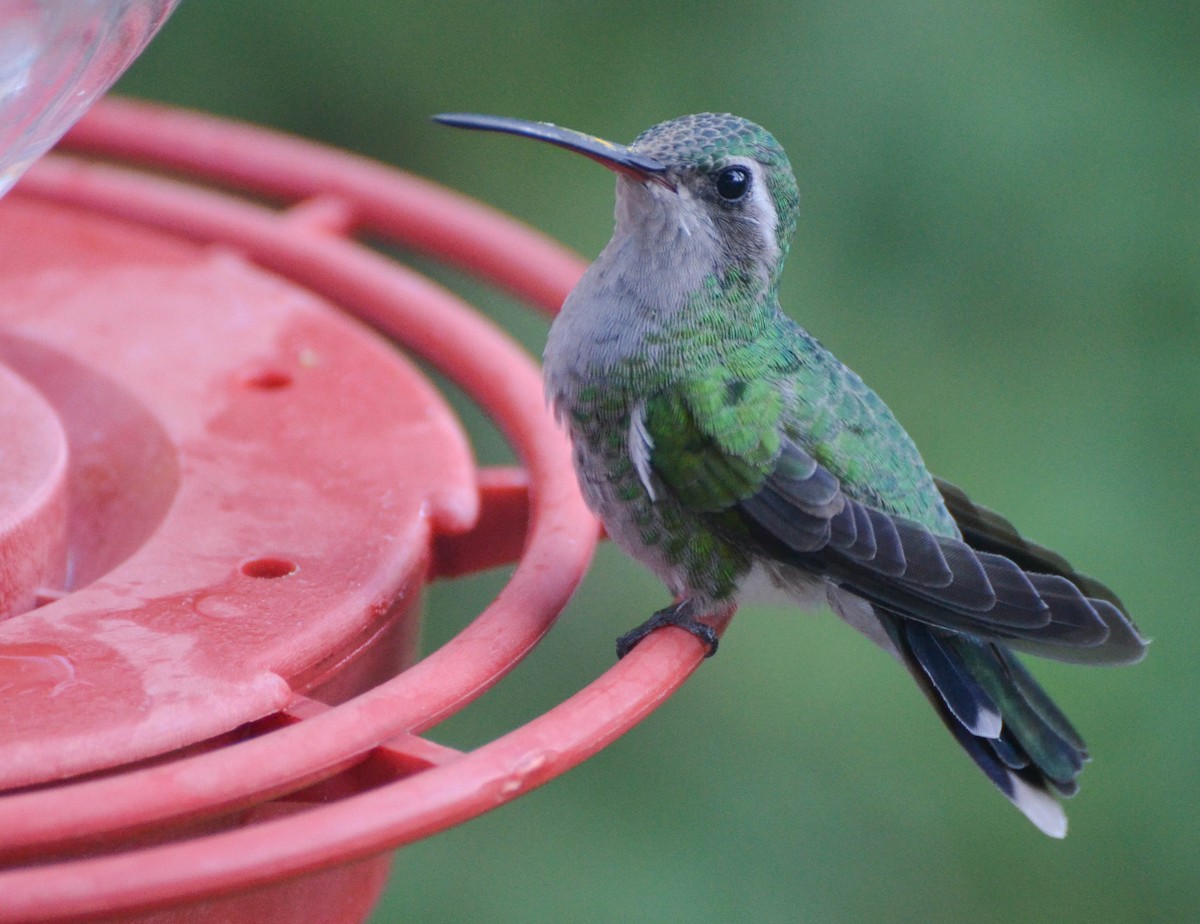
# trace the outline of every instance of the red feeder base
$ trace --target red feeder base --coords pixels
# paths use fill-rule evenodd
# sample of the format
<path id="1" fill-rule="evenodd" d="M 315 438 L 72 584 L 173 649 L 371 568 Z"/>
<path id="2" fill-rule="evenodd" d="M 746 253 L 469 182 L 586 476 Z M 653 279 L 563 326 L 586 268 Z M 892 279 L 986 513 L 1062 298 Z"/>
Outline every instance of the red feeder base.
<path id="1" fill-rule="evenodd" d="M 552 310 L 580 273 L 580 263 L 540 236 L 444 190 L 350 156 L 219 120 L 114 101 L 99 106 L 67 139 L 70 149 L 186 172 L 286 204 L 282 212 L 199 187 L 93 162 L 59 158 L 37 165 L 0 206 L 0 714 L 0 922 L 99 916 L 136 920 L 359 921 L 369 912 L 386 875 L 388 850 L 495 807 L 575 765 L 628 729 L 684 681 L 704 652 L 686 632 L 662 632 L 555 710 L 466 754 L 419 735 L 487 689 L 545 634 L 583 574 L 597 535 L 572 479 L 567 445 L 544 412 L 537 369 L 515 345 L 451 295 L 352 240 L 359 229 L 459 264 Z M 423 582 L 517 559 L 517 569 L 498 599 L 449 644 L 414 664 Z M 392 346 L 348 314 L 366 321 L 451 376 L 496 420 L 521 456 L 525 470 L 476 470 L 464 434 L 436 391 Z"/>

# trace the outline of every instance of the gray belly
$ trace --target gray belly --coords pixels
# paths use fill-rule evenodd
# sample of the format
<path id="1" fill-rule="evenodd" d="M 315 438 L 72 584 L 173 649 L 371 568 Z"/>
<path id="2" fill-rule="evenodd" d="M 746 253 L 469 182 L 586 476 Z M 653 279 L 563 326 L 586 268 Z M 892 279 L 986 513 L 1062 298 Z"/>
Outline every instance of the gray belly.
<path id="1" fill-rule="evenodd" d="M 669 526 L 664 519 L 662 506 L 651 499 L 627 459 L 614 459 L 607 453 L 599 452 L 587 446 L 585 437 L 573 435 L 575 468 L 583 497 L 602 522 L 608 535 L 620 548 L 663 580 L 674 594 L 684 594 L 687 589 L 686 577 L 678 563 L 672 562 L 664 552 Z"/>

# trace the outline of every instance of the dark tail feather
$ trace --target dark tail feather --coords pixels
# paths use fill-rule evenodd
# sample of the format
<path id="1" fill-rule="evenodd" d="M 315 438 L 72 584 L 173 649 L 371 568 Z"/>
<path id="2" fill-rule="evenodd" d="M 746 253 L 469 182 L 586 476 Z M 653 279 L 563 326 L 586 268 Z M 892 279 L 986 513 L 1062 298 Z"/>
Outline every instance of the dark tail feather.
<path id="1" fill-rule="evenodd" d="M 881 619 L 913 675 L 961 746 L 1000 791 L 1041 830 L 1052 837 L 1064 837 L 1068 823 L 1057 796 L 1070 796 L 1077 790 L 1076 778 L 1089 756 L 1078 733 L 1014 655 L 995 644 L 936 629 L 883 611 Z"/>

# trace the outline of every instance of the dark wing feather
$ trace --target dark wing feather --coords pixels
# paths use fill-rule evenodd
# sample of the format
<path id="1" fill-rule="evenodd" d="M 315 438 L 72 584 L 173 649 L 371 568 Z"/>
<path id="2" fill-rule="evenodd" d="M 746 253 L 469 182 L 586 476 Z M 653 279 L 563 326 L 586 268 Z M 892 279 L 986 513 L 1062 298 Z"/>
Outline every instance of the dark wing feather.
<path id="1" fill-rule="evenodd" d="M 1081 597 L 1110 630 L 1104 647 L 1114 652 L 1114 663 L 1132 663 L 1144 656 L 1147 643 L 1136 627 L 1119 597 L 1103 583 L 1077 570 L 1061 555 L 1022 536 L 1013 524 L 998 513 L 975 503 L 958 487 L 941 479 L 934 479 L 949 511 L 959 525 L 965 541 L 974 549 L 1000 555 L 1012 561 L 1028 572 L 1040 575 L 1055 576 L 1068 582 L 1078 593 L 1066 589 L 1059 583 L 1050 588 L 1048 580 L 1044 585 L 1048 593 L 1067 594 L 1080 624 L 1086 622 L 1086 614 L 1079 615 Z M 1029 653 L 1054 657 L 1034 641 L 1021 646 Z M 1089 662 L 1090 658 L 1082 657 L 1078 661 Z M 1064 621 L 1071 617 L 1064 611 Z"/>
<path id="2" fill-rule="evenodd" d="M 840 586 L 893 613 L 934 626 L 997 641 L 1041 656 L 1082 663 L 1126 663 L 1140 659 L 1146 644 L 1105 588 L 1103 596 L 1091 597 L 1080 590 L 1075 577 L 1091 588 L 1103 586 L 1078 574 L 1062 557 L 1022 539 L 1007 521 L 976 506 L 954 488 L 951 512 L 964 511 L 968 527 L 962 538 L 936 534 L 918 523 L 872 507 L 844 494 L 833 475 L 794 441 L 783 442 L 776 467 L 755 492 L 735 504 L 749 527 L 773 555 L 825 575 Z M 1044 572 L 1030 571 L 1025 565 L 1038 565 Z"/>
<path id="3" fill-rule="evenodd" d="M 1059 575 L 1074 584 L 1088 597 L 1107 601 L 1128 617 L 1126 609 L 1115 593 L 1099 581 L 1076 570 L 1063 556 L 1023 537 L 1012 523 L 996 512 L 976 504 L 959 487 L 936 477 L 935 483 L 949 511 L 959 526 L 965 541 L 973 548 L 1001 555 L 1011 560 L 1028 572 Z"/>

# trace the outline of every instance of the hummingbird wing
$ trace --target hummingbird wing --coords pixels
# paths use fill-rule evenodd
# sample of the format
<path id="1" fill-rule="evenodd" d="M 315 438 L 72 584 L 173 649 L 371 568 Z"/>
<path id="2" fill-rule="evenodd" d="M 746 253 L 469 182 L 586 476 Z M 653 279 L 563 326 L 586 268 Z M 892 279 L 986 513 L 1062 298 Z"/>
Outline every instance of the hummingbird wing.
<path id="1" fill-rule="evenodd" d="M 840 492 L 841 509 L 828 518 L 811 511 L 812 486 L 833 478 L 798 445 L 785 439 L 780 455 L 789 460 L 770 474 L 757 492 L 736 505 L 761 541 L 779 557 L 828 576 L 834 583 L 900 616 L 941 628 L 1001 642 L 1022 651 L 1074 663 L 1109 664 L 1132 663 L 1144 655 L 1145 643 L 1111 591 L 1091 579 L 1084 579 L 1063 558 L 1022 540 L 1003 518 L 988 519 L 986 524 L 1005 523 L 1009 532 L 983 531 L 971 521 L 962 538 L 936 534 L 918 522 L 876 508 Z M 784 470 L 798 470 L 802 464 L 816 465 L 817 472 L 800 481 Z M 1026 562 L 1042 570 L 1025 571 Z M 820 496 L 823 501 L 830 491 L 826 485 Z"/>
<path id="2" fill-rule="evenodd" d="M 913 520 L 850 497 L 834 474 L 782 428 L 783 404 L 779 390 L 762 381 L 732 384 L 719 377 L 680 383 L 648 400 L 643 411 L 653 473 L 683 506 L 705 517 L 713 531 L 735 542 L 753 541 L 766 556 L 825 576 L 835 584 L 896 616 L 1063 661 L 1099 664 L 1131 663 L 1143 657 L 1146 644 L 1110 590 L 1078 574 L 1062 557 L 1026 541 L 1003 518 L 970 503 L 962 493 L 947 486 L 951 509 L 964 515 L 963 537 L 942 535 Z"/>
<path id="3" fill-rule="evenodd" d="M 1097 580 L 1074 569 L 1064 557 L 1023 537 L 1013 524 L 996 512 L 975 503 L 958 487 L 942 479 L 935 478 L 935 484 L 951 514 L 960 527 L 965 541 L 974 549 L 996 553 L 1011 560 L 1027 571 L 1061 576 L 1072 582 L 1088 597 L 1107 601 L 1128 617 L 1125 606 L 1113 591 Z"/>

